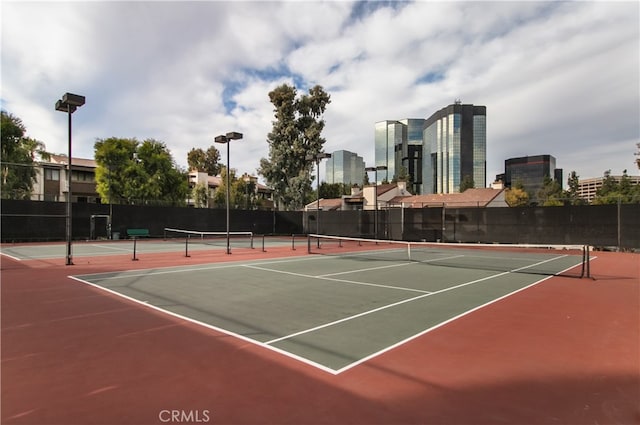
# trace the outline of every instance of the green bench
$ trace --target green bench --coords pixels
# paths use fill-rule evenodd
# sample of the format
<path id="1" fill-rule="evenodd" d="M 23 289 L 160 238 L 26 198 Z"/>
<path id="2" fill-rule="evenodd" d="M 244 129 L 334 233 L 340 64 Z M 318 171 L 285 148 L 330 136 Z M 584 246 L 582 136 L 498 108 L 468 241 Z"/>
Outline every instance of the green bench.
<path id="1" fill-rule="evenodd" d="M 140 228 L 138 229 L 127 229 L 127 236 L 131 238 L 131 237 L 135 238 L 144 237 L 149 237 L 149 230 Z"/>

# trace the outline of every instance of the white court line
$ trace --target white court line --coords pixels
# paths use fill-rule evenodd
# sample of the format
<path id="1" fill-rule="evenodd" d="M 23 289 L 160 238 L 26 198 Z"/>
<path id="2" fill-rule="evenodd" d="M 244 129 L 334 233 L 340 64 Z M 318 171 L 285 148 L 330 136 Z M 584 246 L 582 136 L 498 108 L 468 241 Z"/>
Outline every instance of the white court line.
<path id="1" fill-rule="evenodd" d="M 565 255 L 549 259 L 527 266 L 493 275 L 467 282 L 433 292 L 411 298 L 383 306 L 374 309 L 341 319 L 288 335 L 272 340 L 266 342 L 266 344 L 270 344 L 325 328 L 354 319 L 390 308 L 409 302 L 435 295 L 491 279 L 499 277 L 525 269 L 549 262 L 567 256 Z"/>
<path id="2" fill-rule="evenodd" d="M 420 332 L 372 354 L 339 369 L 335 371 L 335 375 L 339 374 L 398 347 L 422 336 L 445 325 L 485 307 L 500 301 L 522 291 L 528 289 L 578 266 L 578 265 L 567 267 L 567 268 L 553 275 L 545 277 L 526 286 L 509 293 L 463 312 L 455 316 Z M 546 261 L 551 261 L 565 256 L 558 257 Z M 522 270 L 522 268 L 513 271 Z"/>
<path id="3" fill-rule="evenodd" d="M 227 335 L 237 338 L 241 340 L 278 353 L 314 367 L 331 374 L 336 375 L 336 371 L 326 366 L 295 354 L 247 337 L 237 333 L 212 325 L 197 320 L 162 308 L 123 294 L 114 290 L 109 289 L 105 287 L 74 276 L 67 276 L 69 278 L 115 295 L 136 303 L 140 305 L 166 314 L 174 317 L 215 331 Z"/>
<path id="4" fill-rule="evenodd" d="M 186 272 L 203 271 L 239 267 L 246 265 L 267 265 L 307 261 L 316 261 L 334 259 L 336 257 L 316 256 L 309 257 L 298 257 L 294 258 L 288 257 L 277 258 L 267 261 L 259 261 L 247 263 L 245 262 L 219 263 L 203 267 L 193 266 L 172 266 L 164 268 L 150 269 L 144 269 L 98 273 L 83 275 L 78 275 L 79 277 L 92 278 L 103 280 L 121 279 L 126 278 L 133 277 L 150 276 Z M 118 274 L 114 276 L 108 276 L 112 274 Z M 103 275 L 107 275 L 104 277 L 99 277 Z"/>
<path id="5" fill-rule="evenodd" d="M 188 322 L 228 335 L 235 337 L 241 340 L 272 351 L 314 367 L 330 374 L 337 375 L 379 355 L 414 339 L 428 332 L 454 320 L 472 312 L 546 280 L 553 276 L 547 277 L 526 287 L 516 291 L 512 292 L 445 321 L 435 326 L 379 351 L 337 370 L 314 361 L 271 345 L 276 340 L 265 343 L 255 340 L 234 332 L 202 322 L 186 316 L 181 315 L 110 289 L 75 276 L 68 276 L 69 278 L 131 301 L 143 306 L 169 315 Z M 443 292 L 498 276 L 496 275 L 481 279 L 439 291 Z M 256 264 L 270 264 L 282 262 L 288 262 L 307 259 L 307 258 L 295 259 L 285 259 L 281 261 L 274 261 L 259 263 Z M 414 300 L 434 294 L 425 294 L 411 299 Z M 557 257 L 541 262 L 542 263 L 554 260 L 561 257 Z M 529 266 L 514 270 L 515 271 L 536 265 L 536 264 Z M 325 258 L 327 257 L 314 257 L 308 259 Z M 575 265 L 566 269 L 565 271 L 575 267 Z M 499 275 L 503 275 L 511 272 L 504 272 Z"/>
<path id="6" fill-rule="evenodd" d="M 418 289 L 395 286 L 378 284 L 340 279 L 331 278 L 323 276 L 308 275 L 292 272 L 278 270 L 266 268 L 259 267 L 252 265 L 243 265 L 243 267 L 249 268 L 282 274 L 285 274 L 294 276 L 299 277 L 316 279 L 347 283 L 351 284 L 369 286 L 378 287 L 388 289 L 401 290 L 422 293 L 430 293 L 429 291 L 419 290 Z"/>
<path id="7" fill-rule="evenodd" d="M 0 256 L 1 255 L 5 256 L 16 261 L 24 261 L 21 258 L 15 257 L 11 255 L 7 254 L 3 252 L 0 252 Z"/>
<path id="8" fill-rule="evenodd" d="M 435 259 L 425 260 L 417 262 L 409 262 L 405 259 L 398 259 L 403 263 L 381 266 L 362 269 L 358 269 L 349 271 L 341 272 L 326 274 L 318 276 L 319 277 L 335 276 L 336 275 L 355 273 L 394 267 L 404 266 L 423 263 L 427 263 L 436 261 L 440 261 L 462 257 L 465 255 L 458 255 L 454 256 Z"/>

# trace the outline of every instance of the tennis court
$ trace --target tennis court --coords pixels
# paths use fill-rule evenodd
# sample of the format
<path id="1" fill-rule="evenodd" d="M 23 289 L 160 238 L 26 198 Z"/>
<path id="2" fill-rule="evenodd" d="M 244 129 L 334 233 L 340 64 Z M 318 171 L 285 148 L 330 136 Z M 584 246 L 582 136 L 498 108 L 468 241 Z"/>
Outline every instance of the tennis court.
<path id="1" fill-rule="evenodd" d="M 212 328 L 276 351 L 332 373 L 339 373 L 470 312 L 544 280 L 551 276 L 570 272 L 578 278 L 583 264 L 582 252 L 569 250 L 533 250 L 512 248 L 506 250 L 445 248 L 433 245 L 419 244 L 396 246 L 383 242 L 369 243 L 353 240 L 322 238 L 307 241 L 311 252 L 329 254 L 269 260 L 73 276 L 78 280 L 126 297 L 151 307 Z M 407 248 L 413 246 L 412 259 L 407 258 Z"/>
<path id="2" fill-rule="evenodd" d="M 232 255 L 225 254 L 226 239 L 207 241 L 193 237 L 136 239 L 139 261 L 133 261 L 133 240 L 73 242 L 75 265 L 65 266 L 65 244 L 6 244 L 2 246 L 2 422 L 9 424 L 162 424 L 173 411 L 192 421 L 232 424 L 436 423 L 440 424 L 503 423 L 634 423 L 638 417 L 638 381 L 640 270 L 637 254 L 592 251 L 579 246 L 497 246 L 402 243 L 326 237 L 267 237 L 263 249 L 261 237 L 254 237 L 254 247 L 241 238 L 231 240 Z"/>

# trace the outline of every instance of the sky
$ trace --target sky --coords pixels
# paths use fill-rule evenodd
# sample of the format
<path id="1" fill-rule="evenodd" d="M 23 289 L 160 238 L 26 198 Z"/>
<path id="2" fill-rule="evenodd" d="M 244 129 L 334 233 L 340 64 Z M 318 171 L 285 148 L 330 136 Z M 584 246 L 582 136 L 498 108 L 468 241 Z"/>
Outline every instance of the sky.
<path id="1" fill-rule="evenodd" d="M 67 115 L 54 110 L 55 102 L 67 92 L 86 96 L 86 104 L 73 113 L 73 157 L 93 158 L 95 141 L 111 137 L 155 139 L 165 143 L 179 166 L 186 168 L 188 150 L 212 146 L 215 136 L 232 131 L 244 133 L 243 140 L 231 142 L 230 168 L 256 175 L 260 159 L 269 157 L 267 138 L 275 116 L 267 93 L 282 83 L 295 85 L 300 95 L 319 84 L 332 96 L 324 117 L 325 152 L 345 149 L 363 157 L 367 165 L 374 165 L 374 126 L 377 121 L 427 117 L 457 100 L 487 107 L 487 185 L 503 170 L 507 158 L 545 154 L 553 155 L 566 177 L 573 170 L 582 178 L 600 177 L 607 169 L 617 176 L 627 169 L 630 175 L 640 174 L 633 161 L 640 135 L 640 2 L 579 1 L 575 2 L 349 1 L 98 1 L 42 2 L 1 0 L 1 108 L 23 120 L 28 136 L 42 141 L 50 153 L 67 153 Z M 216 145 L 225 164 L 226 146 Z"/>

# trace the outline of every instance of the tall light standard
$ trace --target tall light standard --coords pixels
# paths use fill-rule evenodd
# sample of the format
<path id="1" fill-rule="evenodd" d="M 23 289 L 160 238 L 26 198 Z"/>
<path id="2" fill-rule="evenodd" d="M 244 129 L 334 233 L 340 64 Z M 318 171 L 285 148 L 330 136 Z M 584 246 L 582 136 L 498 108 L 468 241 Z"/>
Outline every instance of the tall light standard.
<path id="1" fill-rule="evenodd" d="M 67 243 L 66 256 L 66 265 L 73 265 L 71 249 L 72 231 L 72 209 L 71 198 L 72 194 L 71 183 L 72 143 L 72 113 L 79 107 L 85 104 L 85 97 L 69 93 L 65 93 L 61 99 L 56 102 L 55 107 L 56 111 L 66 112 L 68 115 L 68 155 L 67 178 L 67 193 L 66 204 L 67 208 L 66 215 L 66 239 Z"/>
<path id="2" fill-rule="evenodd" d="M 227 144 L 226 188 L 226 242 L 227 246 L 226 253 L 231 255 L 230 244 L 230 165 L 229 152 L 230 154 L 229 145 L 232 140 L 238 140 L 243 138 L 243 134 L 238 132 L 229 132 L 225 135 L 219 135 L 214 138 L 215 143 Z"/>
<path id="3" fill-rule="evenodd" d="M 376 239 L 378 236 L 378 206 L 377 187 L 378 183 L 377 176 L 377 170 L 386 170 L 389 168 L 386 166 L 377 166 L 375 167 L 366 167 L 365 170 L 366 172 L 373 171 L 374 173 L 374 183 L 375 187 L 374 192 L 374 232 Z"/>
<path id="4" fill-rule="evenodd" d="M 331 158 L 331 154 L 321 152 L 316 155 L 307 155 L 306 158 L 307 161 L 315 161 L 316 165 L 317 177 L 317 197 L 316 208 L 317 212 L 316 223 L 316 234 L 319 234 L 319 221 L 320 211 L 320 195 L 319 190 L 320 186 L 319 173 L 319 166 L 322 159 L 326 159 Z M 319 245 L 319 238 L 318 243 Z"/>

